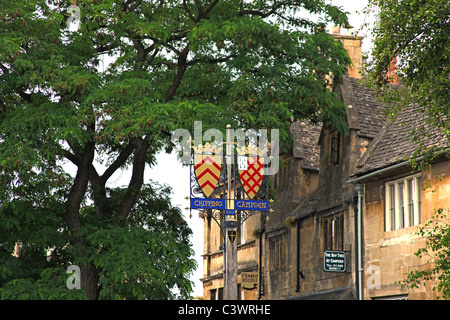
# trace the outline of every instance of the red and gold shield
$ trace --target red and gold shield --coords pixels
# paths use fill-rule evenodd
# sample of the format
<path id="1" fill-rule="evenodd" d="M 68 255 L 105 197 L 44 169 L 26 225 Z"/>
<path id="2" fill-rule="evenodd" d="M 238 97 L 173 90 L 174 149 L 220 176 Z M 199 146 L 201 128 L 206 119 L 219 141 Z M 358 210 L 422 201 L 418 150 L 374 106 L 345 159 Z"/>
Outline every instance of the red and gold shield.
<path id="1" fill-rule="evenodd" d="M 249 156 L 247 160 L 247 170 L 239 170 L 239 174 L 242 185 L 249 198 L 252 199 L 254 198 L 261 186 L 263 178 L 264 170 L 264 158 L 255 156 Z"/>
<path id="2" fill-rule="evenodd" d="M 200 187 L 204 193 L 205 197 L 210 197 L 216 186 L 218 182 L 220 176 L 221 168 L 221 155 L 195 154 L 194 155 L 195 174 Z"/>

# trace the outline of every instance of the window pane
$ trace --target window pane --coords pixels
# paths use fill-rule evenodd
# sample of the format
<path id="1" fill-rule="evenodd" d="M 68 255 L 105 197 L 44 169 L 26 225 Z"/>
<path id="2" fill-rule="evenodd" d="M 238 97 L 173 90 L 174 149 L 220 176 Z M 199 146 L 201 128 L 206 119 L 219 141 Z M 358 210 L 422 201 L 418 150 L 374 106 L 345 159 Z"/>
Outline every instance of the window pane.
<path id="1" fill-rule="evenodd" d="M 331 243 L 332 245 L 331 249 L 334 250 L 335 248 L 335 223 L 334 219 L 332 220 L 331 221 Z"/>
<path id="2" fill-rule="evenodd" d="M 210 289 L 210 300 L 216 300 L 216 289 L 212 289 L 211 291 Z"/>
<path id="3" fill-rule="evenodd" d="M 277 270 L 279 269 L 280 257 L 280 243 L 278 239 L 276 240 L 275 241 L 275 264 L 274 269 Z"/>
<path id="4" fill-rule="evenodd" d="M 324 250 L 342 250 L 343 246 L 344 229 L 343 226 L 343 214 L 335 214 L 335 215 L 323 219 L 323 234 Z"/>
<path id="5" fill-rule="evenodd" d="M 390 183 L 386 183 L 386 231 L 396 230 L 402 228 L 417 225 L 421 223 L 421 201 L 422 179 L 419 175 L 414 177 L 410 177 Z"/>
<path id="6" fill-rule="evenodd" d="M 337 164 L 339 161 L 339 134 L 338 134 L 334 137 L 332 137 L 331 142 L 331 150 L 330 159 L 331 163 Z"/>
<path id="7" fill-rule="evenodd" d="M 389 211 L 390 217 L 390 222 L 391 226 L 390 230 L 394 230 L 396 229 L 395 220 L 395 192 L 394 185 L 389 185 L 389 189 L 390 205 L 390 213 Z"/>
<path id="8" fill-rule="evenodd" d="M 410 224 L 411 226 L 415 225 L 414 216 L 414 204 L 415 200 L 414 191 L 414 180 L 412 179 L 407 181 L 407 190 L 409 202 L 409 218 Z"/>
<path id="9" fill-rule="evenodd" d="M 403 189 L 404 185 L 402 181 L 401 183 L 398 184 L 398 192 L 397 190 L 398 197 L 399 215 L 399 228 L 401 228 L 405 227 L 405 222 L 404 224 L 405 219 L 404 210 L 404 204 Z"/>
<path id="10" fill-rule="evenodd" d="M 422 197 L 422 179 L 421 177 L 417 177 L 416 180 L 416 193 L 417 201 L 418 219 L 417 224 L 421 223 L 422 219 L 421 213 Z"/>
<path id="11" fill-rule="evenodd" d="M 280 268 L 283 269 L 285 268 L 286 256 L 286 240 L 284 236 L 279 240 L 280 244 Z"/>

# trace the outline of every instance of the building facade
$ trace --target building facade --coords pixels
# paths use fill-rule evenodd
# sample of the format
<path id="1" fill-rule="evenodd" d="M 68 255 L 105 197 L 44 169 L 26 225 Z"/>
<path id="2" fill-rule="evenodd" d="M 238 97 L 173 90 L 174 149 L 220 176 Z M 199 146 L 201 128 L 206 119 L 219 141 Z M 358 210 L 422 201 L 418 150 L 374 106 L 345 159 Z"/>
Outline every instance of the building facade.
<path id="1" fill-rule="evenodd" d="M 365 284 L 364 299 L 436 299 L 438 292 L 432 289 L 437 283 L 430 281 L 424 286 L 412 290 L 402 289 L 400 284 L 407 274 L 414 270 L 423 270 L 432 267 L 432 261 L 428 257 L 420 258 L 415 255 L 419 248 L 424 248 L 427 240 L 418 234 L 419 227 L 424 227 L 439 208 L 448 209 L 450 205 L 450 158 L 448 152 L 448 142 L 442 132 L 435 128 L 427 128 L 429 134 L 421 140 L 428 146 L 437 146 L 446 151 L 440 154 L 432 164 L 431 169 L 424 172 L 414 170 L 404 156 L 412 156 L 417 145 L 404 138 L 406 132 L 424 125 L 425 121 L 415 107 L 411 106 L 400 113 L 393 122 L 387 122 L 382 131 L 369 147 L 364 157 L 360 159 L 357 170 L 353 176 L 351 182 L 360 185 L 363 195 L 363 229 Z"/>
<path id="2" fill-rule="evenodd" d="M 392 124 L 383 117 L 384 105 L 376 101 L 373 92 L 359 84 L 361 59 L 361 38 L 338 34 L 339 30 L 334 29 L 336 39 L 343 43 L 354 63 L 348 75 L 334 90 L 347 106 L 348 133 L 342 133 L 320 125 L 314 126 L 304 122 L 293 123 L 291 127 L 294 143 L 291 154 L 283 155 L 278 173 L 271 177 L 271 183 L 276 192 L 276 200 L 271 206 L 275 211 L 270 214 L 261 212 L 250 217 L 242 226 L 238 233 L 238 282 L 239 298 L 244 299 L 432 299 L 437 296 L 429 286 L 412 290 L 402 289 L 398 283 L 413 268 L 429 268 L 431 264 L 413 255 L 417 250 L 425 245 L 425 239 L 415 233 L 432 216 L 435 209 L 450 206 L 450 163 L 445 153 L 433 165 L 433 173 L 413 172 L 405 157 L 412 155 L 415 145 L 408 139 L 407 132 L 421 121 L 413 107 L 400 113 Z M 203 289 L 203 299 L 221 299 L 223 295 L 223 241 L 219 226 L 204 214 Z M 330 252 L 337 252 L 346 259 L 339 261 L 339 269 L 329 269 L 324 263 Z M 438 129 L 428 143 L 432 145 L 449 145 L 442 133 Z M 243 284 L 250 274 L 258 279 L 258 284 L 249 289 Z M 433 190 L 423 188 L 429 183 L 434 186 Z"/>

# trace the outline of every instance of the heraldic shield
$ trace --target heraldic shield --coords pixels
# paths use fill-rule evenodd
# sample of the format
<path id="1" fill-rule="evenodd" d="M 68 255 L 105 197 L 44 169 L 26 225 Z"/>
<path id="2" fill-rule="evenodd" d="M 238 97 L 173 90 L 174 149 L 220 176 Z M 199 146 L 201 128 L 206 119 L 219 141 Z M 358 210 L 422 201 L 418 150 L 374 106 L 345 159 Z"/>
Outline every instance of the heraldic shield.
<path id="1" fill-rule="evenodd" d="M 199 185 L 202 191 L 207 199 L 212 194 L 219 180 L 220 175 L 221 171 L 221 156 L 212 154 L 194 154 L 194 166 L 196 178 Z"/>
<path id="2" fill-rule="evenodd" d="M 247 159 L 247 170 L 239 170 L 239 174 L 242 185 L 249 198 L 253 199 L 259 190 L 261 186 L 263 180 L 264 170 L 264 157 L 250 156 Z"/>

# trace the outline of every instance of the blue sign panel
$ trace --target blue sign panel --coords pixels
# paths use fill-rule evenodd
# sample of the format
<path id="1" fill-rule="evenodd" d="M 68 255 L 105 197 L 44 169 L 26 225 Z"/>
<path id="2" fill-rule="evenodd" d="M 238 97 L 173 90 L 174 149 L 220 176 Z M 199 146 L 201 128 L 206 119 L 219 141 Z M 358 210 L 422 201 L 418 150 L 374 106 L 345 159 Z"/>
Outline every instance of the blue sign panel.
<path id="1" fill-rule="evenodd" d="M 264 211 L 268 211 L 269 209 L 268 201 L 256 200 L 235 200 L 235 209 L 238 210 L 251 210 Z"/>
<path id="2" fill-rule="evenodd" d="M 235 210 L 231 209 L 226 209 L 225 211 L 225 215 L 235 215 Z"/>
<path id="3" fill-rule="evenodd" d="M 191 209 L 225 209 L 225 199 L 213 199 L 195 198 L 191 198 Z"/>

